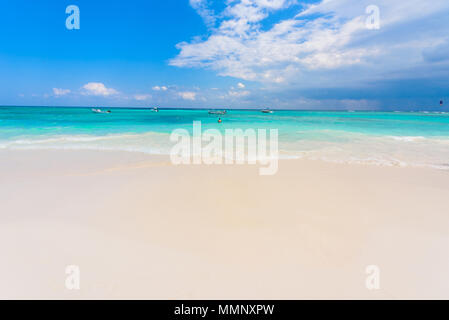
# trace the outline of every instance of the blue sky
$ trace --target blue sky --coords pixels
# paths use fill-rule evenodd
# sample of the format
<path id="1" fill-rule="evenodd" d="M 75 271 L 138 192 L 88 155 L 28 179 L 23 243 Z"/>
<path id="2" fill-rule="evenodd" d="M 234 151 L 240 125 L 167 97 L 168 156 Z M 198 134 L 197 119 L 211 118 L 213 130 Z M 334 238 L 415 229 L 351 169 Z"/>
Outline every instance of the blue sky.
<path id="1" fill-rule="evenodd" d="M 51 1 L 1 0 L 0 21 L 0 105 L 99 106 L 138 107 L 142 106 L 219 108 L 223 107 L 246 108 L 363 109 L 439 109 L 439 99 L 449 99 L 449 1 L 355 0 L 302 1 L 296 0 L 145 0 L 112 1 L 92 0 Z M 71 4 L 80 8 L 80 30 L 66 29 L 66 8 Z M 367 28 L 366 21 L 370 14 L 365 11 L 369 5 L 377 5 L 380 15 L 380 29 Z"/>

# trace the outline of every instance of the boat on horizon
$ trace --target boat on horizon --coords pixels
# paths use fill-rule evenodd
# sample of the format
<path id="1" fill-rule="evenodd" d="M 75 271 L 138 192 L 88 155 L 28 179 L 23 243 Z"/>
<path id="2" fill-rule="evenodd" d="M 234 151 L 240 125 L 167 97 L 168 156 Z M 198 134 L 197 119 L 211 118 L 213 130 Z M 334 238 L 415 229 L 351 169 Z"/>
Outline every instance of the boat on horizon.
<path id="1" fill-rule="evenodd" d="M 103 112 L 99 109 L 96 109 L 94 108 L 93 107 L 92 112 L 97 113 L 101 113 Z"/>
<path id="2" fill-rule="evenodd" d="M 210 110 L 208 113 L 212 115 L 224 115 L 228 112 L 225 110 Z"/>
<path id="3" fill-rule="evenodd" d="M 94 113 L 111 113 L 111 112 L 110 110 L 104 111 L 100 109 L 93 108 L 92 111 Z"/>
<path id="4" fill-rule="evenodd" d="M 263 113 L 270 114 L 274 113 L 273 112 L 273 111 L 269 109 L 264 109 L 260 111 Z"/>

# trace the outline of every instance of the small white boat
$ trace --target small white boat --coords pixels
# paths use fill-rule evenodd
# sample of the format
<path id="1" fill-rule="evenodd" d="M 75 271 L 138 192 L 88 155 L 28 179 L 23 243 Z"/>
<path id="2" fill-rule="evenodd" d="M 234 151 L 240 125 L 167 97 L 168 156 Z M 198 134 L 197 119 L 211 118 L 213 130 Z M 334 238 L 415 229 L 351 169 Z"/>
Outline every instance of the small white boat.
<path id="1" fill-rule="evenodd" d="M 269 109 L 264 109 L 260 111 L 263 113 L 270 114 L 274 113 L 273 112 L 273 111 Z"/>
<path id="2" fill-rule="evenodd" d="M 211 110 L 210 109 L 209 114 L 214 115 L 223 115 L 227 113 L 226 110 Z"/>
<path id="3" fill-rule="evenodd" d="M 110 110 L 104 111 L 100 109 L 92 109 L 92 112 L 97 113 L 103 113 L 101 114 L 105 113 L 105 114 L 107 113 L 108 114 L 112 112 Z"/>
<path id="4" fill-rule="evenodd" d="M 159 109 L 156 107 L 155 107 L 151 109 L 153 110 L 151 111 L 155 112 L 159 112 Z"/>

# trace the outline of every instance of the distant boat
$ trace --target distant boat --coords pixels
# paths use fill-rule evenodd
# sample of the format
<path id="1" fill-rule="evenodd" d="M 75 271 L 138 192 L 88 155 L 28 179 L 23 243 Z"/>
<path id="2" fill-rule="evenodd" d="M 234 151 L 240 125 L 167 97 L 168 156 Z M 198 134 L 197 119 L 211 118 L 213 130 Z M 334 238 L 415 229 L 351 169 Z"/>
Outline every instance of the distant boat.
<path id="1" fill-rule="evenodd" d="M 209 114 L 214 115 L 224 115 L 228 112 L 225 110 L 211 110 L 210 109 Z"/>
<path id="2" fill-rule="evenodd" d="M 273 111 L 269 109 L 264 109 L 260 111 L 263 113 L 270 114 L 274 113 L 273 112 Z"/>
<path id="3" fill-rule="evenodd" d="M 159 109 L 156 107 L 155 107 L 151 109 L 153 110 L 151 111 L 155 112 L 159 112 Z"/>
<path id="4" fill-rule="evenodd" d="M 100 109 L 94 109 L 96 108 L 92 109 L 92 112 L 97 113 L 111 113 L 111 112 L 110 110 L 104 111 Z"/>

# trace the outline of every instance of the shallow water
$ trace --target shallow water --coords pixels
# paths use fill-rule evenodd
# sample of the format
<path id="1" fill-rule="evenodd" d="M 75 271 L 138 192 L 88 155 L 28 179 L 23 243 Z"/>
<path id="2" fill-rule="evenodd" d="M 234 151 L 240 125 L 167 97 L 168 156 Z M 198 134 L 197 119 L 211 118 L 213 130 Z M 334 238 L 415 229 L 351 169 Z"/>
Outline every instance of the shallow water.
<path id="1" fill-rule="evenodd" d="M 174 143 L 169 140 L 170 133 L 176 129 L 185 129 L 192 133 L 192 121 L 201 121 L 202 130 L 217 129 L 222 132 L 226 129 L 278 129 L 280 156 L 286 158 L 303 158 L 342 162 L 405 166 L 428 166 L 443 169 L 449 168 L 449 112 L 338 112 L 314 111 L 276 111 L 272 114 L 263 114 L 259 111 L 231 110 L 225 115 L 209 115 L 207 110 L 160 110 L 158 113 L 142 109 L 113 109 L 111 114 L 94 114 L 90 108 L 33 107 L 0 107 L 0 149 L 77 149 L 134 151 L 155 154 L 168 154 Z M 219 116 L 224 122 L 220 124 L 216 123 Z"/>

